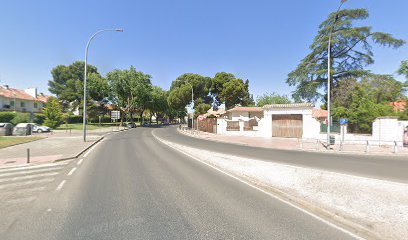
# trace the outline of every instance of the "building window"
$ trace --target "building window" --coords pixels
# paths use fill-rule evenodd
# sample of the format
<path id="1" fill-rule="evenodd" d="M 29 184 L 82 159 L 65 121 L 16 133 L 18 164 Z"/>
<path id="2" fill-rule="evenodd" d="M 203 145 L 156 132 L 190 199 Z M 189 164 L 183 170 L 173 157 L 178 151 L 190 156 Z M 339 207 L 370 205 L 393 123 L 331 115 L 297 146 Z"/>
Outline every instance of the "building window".
<path id="1" fill-rule="evenodd" d="M 34 108 L 38 108 L 38 103 L 34 102 Z"/>
<path id="2" fill-rule="evenodd" d="M 24 108 L 25 106 L 25 102 L 20 102 L 20 107 Z"/>
<path id="3" fill-rule="evenodd" d="M 14 101 L 10 101 L 10 107 L 14 107 L 15 102 Z"/>

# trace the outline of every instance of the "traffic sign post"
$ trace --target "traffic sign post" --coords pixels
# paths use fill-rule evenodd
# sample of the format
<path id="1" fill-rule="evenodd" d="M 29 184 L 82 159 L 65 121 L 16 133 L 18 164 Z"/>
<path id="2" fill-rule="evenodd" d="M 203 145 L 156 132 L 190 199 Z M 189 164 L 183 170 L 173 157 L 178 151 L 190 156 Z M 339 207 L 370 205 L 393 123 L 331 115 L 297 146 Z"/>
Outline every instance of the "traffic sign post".
<path id="1" fill-rule="evenodd" d="M 120 119 L 120 111 L 118 111 L 114 110 L 116 111 L 111 111 L 111 118 L 112 120 L 116 120 Z"/>

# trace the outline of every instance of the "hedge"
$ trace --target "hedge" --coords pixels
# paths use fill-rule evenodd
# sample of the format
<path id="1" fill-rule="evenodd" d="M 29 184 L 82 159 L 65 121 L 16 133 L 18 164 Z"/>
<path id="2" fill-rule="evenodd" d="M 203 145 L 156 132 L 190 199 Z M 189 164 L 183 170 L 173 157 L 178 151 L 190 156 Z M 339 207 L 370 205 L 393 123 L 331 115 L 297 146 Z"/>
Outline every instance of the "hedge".
<path id="1" fill-rule="evenodd" d="M 0 112 L 0 122 L 2 123 L 6 123 L 11 122 L 11 121 L 16 115 L 16 113 L 14 112 Z"/>

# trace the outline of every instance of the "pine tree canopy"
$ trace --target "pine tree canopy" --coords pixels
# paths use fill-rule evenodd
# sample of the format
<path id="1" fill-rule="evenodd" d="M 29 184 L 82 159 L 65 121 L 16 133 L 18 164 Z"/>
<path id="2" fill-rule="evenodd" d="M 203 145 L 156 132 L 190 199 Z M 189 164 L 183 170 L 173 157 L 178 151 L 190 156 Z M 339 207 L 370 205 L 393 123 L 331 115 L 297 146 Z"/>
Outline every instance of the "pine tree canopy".
<path id="1" fill-rule="evenodd" d="M 367 9 L 345 9 L 335 13 L 331 13 L 327 19 L 320 24 L 318 33 L 310 47 L 311 53 L 306 56 L 300 63 L 295 70 L 288 74 L 287 83 L 291 86 L 295 86 L 296 89 L 293 94 L 294 99 L 314 102 L 318 100 L 324 100 L 322 90 L 327 90 L 327 73 L 329 36 L 331 32 L 331 81 L 333 88 L 340 79 L 359 78 L 366 75 L 369 72 L 363 68 L 374 63 L 372 48 L 372 44 L 388 47 L 397 48 L 406 43 L 402 40 L 394 38 L 391 34 L 372 31 L 371 26 L 355 26 L 354 21 L 367 19 L 369 15 Z"/>

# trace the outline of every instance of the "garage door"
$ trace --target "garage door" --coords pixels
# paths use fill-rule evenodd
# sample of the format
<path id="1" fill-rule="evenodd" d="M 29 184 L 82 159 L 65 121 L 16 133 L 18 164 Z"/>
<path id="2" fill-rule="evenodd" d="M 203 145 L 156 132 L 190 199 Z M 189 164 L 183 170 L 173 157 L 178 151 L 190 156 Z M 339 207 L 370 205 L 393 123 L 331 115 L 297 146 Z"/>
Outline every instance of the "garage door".
<path id="1" fill-rule="evenodd" d="M 272 136 L 275 137 L 300 138 L 301 138 L 303 133 L 303 119 L 301 114 L 288 114 L 286 115 L 272 115 Z"/>

